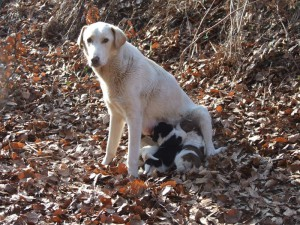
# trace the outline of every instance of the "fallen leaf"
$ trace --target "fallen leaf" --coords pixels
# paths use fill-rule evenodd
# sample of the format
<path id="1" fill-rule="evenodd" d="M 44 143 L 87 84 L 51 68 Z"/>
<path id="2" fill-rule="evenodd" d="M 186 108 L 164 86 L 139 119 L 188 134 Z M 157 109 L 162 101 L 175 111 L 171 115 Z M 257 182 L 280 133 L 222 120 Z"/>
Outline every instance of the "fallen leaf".
<path id="1" fill-rule="evenodd" d="M 277 180 L 271 179 L 269 180 L 265 183 L 265 187 L 270 188 L 275 186 L 278 182 Z"/>
<path id="2" fill-rule="evenodd" d="M 161 184 L 161 188 L 163 188 L 167 186 L 170 186 L 174 188 L 175 187 L 176 187 L 177 182 L 174 180 L 169 180 L 171 181 L 167 181 Z"/>
<path id="3" fill-rule="evenodd" d="M 137 196 L 138 196 L 144 192 L 144 191 L 147 187 L 147 186 L 144 181 L 137 179 L 129 183 L 129 190 L 130 194 Z"/>
<path id="4" fill-rule="evenodd" d="M 100 196 L 99 199 L 102 204 L 107 207 L 107 206 L 111 206 L 112 204 L 111 198 L 103 196 Z"/>
<path id="5" fill-rule="evenodd" d="M 100 16 L 98 7 L 95 5 L 91 5 L 93 6 L 90 6 L 86 15 L 86 24 L 91 24 L 96 22 L 100 20 Z"/>
<path id="6" fill-rule="evenodd" d="M 112 221 L 113 223 L 120 224 L 124 224 L 125 222 L 125 220 L 120 216 L 116 214 L 112 214 L 114 215 L 111 215 Z"/>
<path id="7" fill-rule="evenodd" d="M 17 153 L 16 152 L 12 152 L 11 157 L 14 161 L 15 160 L 19 159 L 19 157 Z"/>
<path id="8" fill-rule="evenodd" d="M 26 145 L 24 143 L 18 142 L 10 142 L 12 143 L 8 143 L 10 144 L 4 147 L 5 150 L 12 148 L 10 149 L 21 149 Z"/>
<path id="9" fill-rule="evenodd" d="M 296 161 L 289 165 L 289 166 L 292 171 L 293 172 L 300 171 L 300 160 L 298 160 Z"/>
<path id="10" fill-rule="evenodd" d="M 164 196 L 168 194 L 172 189 L 173 191 L 173 187 L 171 186 L 165 186 L 162 191 L 162 196 Z"/>
<path id="11" fill-rule="evenodd" d="M 230 91 L 228 94 L 229 97 L 233 97 L 235 94 L 235 92 L 234 91 Z"/>
<path id="12" fill-rule="evenodd" d="M 235 223 L 239 222 L 239 221 L 241 217 L 241 212 L 239 210 L 235 209 L 229 209 L 231 210 L 227 210 L 224 214 L 224 219 L 226 223 Z"/>
<path id="13" fill-rule="evenodd" d="M 40 149 L 38 149 L 37 154 L 39 156 L 43 155 L 43 151 Z"/>
<path id="14" fill-rule="evenodd" d="M 285 212 L 282 214 L 289 217 L 297 214 L 297 212 L 296 211 L 289 208 L 287 208 Z"/>
<path id="15" fill-rule="evenodd" d="M 210 89 L 210 93 L 213 94 L 219 94 L 220 91 L 216 89 Z"/>
<path id="16" fill-rule="evenodd" d="M 60 208 L 56 210 L 53 212 L 54 217 L 55 216 L 58 216 L 66 214 L 68 212 L 65 210 Z"/>
<path id="17" fill-rule="evenodd" d="M 151 47 L 152 49 L 156 49 L 160 47 L 160 44 L 158 42 L 154 42 Z"/>
<path id="18" fill-rule="evenodd" d="M 272 140 L 278 143 L 285 143 L 289 141 L 285 138 L 283 137 L 277 137 L 274 139 Z"/>
<path id="19" fill-rule="evenodd" d="M 127 174 L 127 168 L 125 164 L 124 163 L 120 163 L 117 168 L 118 175 L 119 174 Z"/>
<path id="20" fill-rule="evenodd" d="M 219 114 L 220 113 L 223 111 L 223 107 L 220 105 L 219 104 L 216 108 L 216 110 Z"/>
<path id="21" fill-rule="evenodd" d="M 62 223 L 64 221 L 58 216 L 54 216 L 51 218 L 52 222 L 58 223 Z"/>
<path id="22" fill-rule="evenodd" d="M 291 143 L 295 143 L 299 141 L 300 139 L 300 133 L 296 133 L 298 134 L 295 134 L 288 136 L 288 141 Z"/>
<path id="23" fill-rule="evenodd" d="M 261 137 L 259 135 L 255 135 L 253 136 L 248 138 L 249 141 L 254 142 L 261 140 Z"/>
<path id="24" fill-rule="evenodd" d="M 41 80 L 41 78 L 37 76 L 33 76 L 32 79 L 34 83 L 35 81 L 35 83 Z"/>

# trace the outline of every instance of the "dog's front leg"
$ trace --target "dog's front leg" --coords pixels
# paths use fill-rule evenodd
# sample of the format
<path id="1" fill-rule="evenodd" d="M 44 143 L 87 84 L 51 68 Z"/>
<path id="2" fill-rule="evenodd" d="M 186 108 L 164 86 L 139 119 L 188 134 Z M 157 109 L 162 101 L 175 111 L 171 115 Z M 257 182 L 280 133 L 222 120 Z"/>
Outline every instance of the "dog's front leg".
<path id="1" fill-rule="evenodd" d="M 129 136 L 129 146 L 127 163 L 128 167 L 128 173 L 134 177 L 138 177 L 138 169 L 139 151 L 141 139 L 142 127 L 142 118 L 143 120 L 142 114 L 140 110 L 135 109 L 134 111 L 127 115 L 127 121 Z"/>
<path id="2" fill-rule="evenodd" d="M 102 162 L 102 164 L 107 165 L 112 161 L 116 154 L 117 148 L 118 148 L 122 133 L 124 128 L 125 122 L 121 115 L 118 113 L 111 110 L 109 110 L 110 114 L 110 123 L 109 130 L 108 143 L 106 149 L 106 154 Z"/>

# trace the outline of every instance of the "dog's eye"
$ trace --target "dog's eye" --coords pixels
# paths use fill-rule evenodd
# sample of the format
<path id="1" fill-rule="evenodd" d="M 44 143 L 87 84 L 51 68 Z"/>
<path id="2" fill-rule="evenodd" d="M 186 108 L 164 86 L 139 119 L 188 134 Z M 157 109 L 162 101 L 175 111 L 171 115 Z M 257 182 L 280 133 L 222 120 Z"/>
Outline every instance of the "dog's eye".
<path id="1" fill-rule="evenodd" d="M 108 38 L 104 38 L 102 41 L 102 43 L 106 43 L 110 40 Z"/>
<path id="2" fill-rule="evenodd" d="M 88 38 L 87 41 L 89 43 L 91 43 L 92 42 L 92 38 Z"/>

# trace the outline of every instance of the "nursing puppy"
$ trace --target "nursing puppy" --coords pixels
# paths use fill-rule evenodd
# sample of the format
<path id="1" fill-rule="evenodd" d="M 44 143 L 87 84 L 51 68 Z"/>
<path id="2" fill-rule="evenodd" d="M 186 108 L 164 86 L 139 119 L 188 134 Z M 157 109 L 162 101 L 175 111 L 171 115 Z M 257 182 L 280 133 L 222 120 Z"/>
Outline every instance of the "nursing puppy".
<path id="1" fill-rule="evenodd" d="M 189 125 L 185 122 L 186 123 L 181 123 L 185 128 L 189 132 L 185 133 L 178 125 L 177 129 L 170 125 L 165 123 L 161 123 L 154 128 L 153 140 L 158 142 L 159 147 L 156 145 L 150 146 L 146 146 L 141 149 L 141 155 L 145 163 L 145 169 L 144 173 L 148 175 L 152 174 L 155 169 L 160 172 L 166 172 L 174 163 L 178 172 L 186 172 L 194 167 L 199 168 L 205 157 L 204 154 L 204 149 L 205 145 L 201 133 L 195 130 Z"/>
<path id="2" fill-rule="evenodd" d="M 103 164 L 107 165 L 114 159 L 120 141 L 125 123 L 128 125 L 129 137 L 129 151 L 127 163 L 129 174 L 136 177 L 138 176 L 138 165 L 139 151 L 142 133 L 147 135 L 151 134 L 154 127 L 161 121 L 165 121 L 170 124 L 175 125 L 179 123 L 182 119 L 188 116 L 194 117 L 197 125 L 202 132 L 205 145 L 205 154 L 208 156 L 216 154 L 224 150 L 225 148 L 215 149 L 212 140 L 212 127 L 211 118 L 208 111 L 205 107 L 194 104 L 184 91 L 180 87 L 175 78 L 161 67 L 151 60 L 142 55 L 140 51 L 126 40 L 124 32 L 117 27 L 107 23 L 101 22 L 82 27 L 77 43 L 83 50 L 89 64 L 100 81 L 100 85 L 103 93 L 103 98 L 110 115 L 110 119 L 108 143 L 106 147 L 106 154 L 102 162 Z"/>
<path id="3" fill-rule="evenodd" d="M 182 145 L 182 150 L 178 152 L 176 156 L 174 161 L 176 166 L 176 170 L 179 172 L 186 172 L 194 167 L 199 168 L 205 157 L 204 152 L 205 144 L 201 135 L 199 132 L 193 130 L 188 132 L 185 139 Z"/>
<path id="4" fill-rule="evenodd" d="M 178 152 L 182 150 L 182 143 L 186 136 L 186 134 L 179 125 L 175 129 L 172 125 L 162 122 L 160 122 L 154 129 L 153 136 L 152 138 L 154 142 L 157 142 L 158 146 L 155 151 L 156 146 L 148 147 L 145 149 L 147 153 L 148 159 L 145 160 L 145 167 L 144 174 L 150 175 L 155 169 L 160 172 L 165 172 L 174 164 L 174 160 Z M 143 157 L 143 152 L 142 155 Z"/>

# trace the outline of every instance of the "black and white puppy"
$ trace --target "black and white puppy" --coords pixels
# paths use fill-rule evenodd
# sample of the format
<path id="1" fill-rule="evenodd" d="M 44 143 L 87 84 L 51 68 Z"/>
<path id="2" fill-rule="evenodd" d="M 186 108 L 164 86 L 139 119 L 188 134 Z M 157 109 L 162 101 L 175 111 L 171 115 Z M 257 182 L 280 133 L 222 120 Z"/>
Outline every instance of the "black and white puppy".
<path id="1" fill-rule="evenodd" d="M 142 156 L 145 161 L 145 169 L 144 174 L 150 175 L 155 169 L 160 172 L 166 172 L 174 163 L 175 158 L 178 153 L 182 150 L 182 145 L 183 141 L 186 137 L 186 131 L 182 130 L 179 124 L 174 128 L 172 125 L 162 122 L 160 122 L 154 129 L 152 140 L 158 144 L 158 146 L 147 146 L 142 149 Z"/>
<path id="2" fill-rule="evenodd" d="M 194 167 L 199 168 L 202 163 L 204 163 L 206 148 L 204 140 L 201 131 L 196 125 L 195 118 L 191 117 L 185 117 L 180 123 L 181 128 L 187 133 L 187 135 L 182 145 L 183 145 L 182 151 L 181 151 L 176 155 L 175 162 L 176 167 L 178 172 L 186 172 L 192 168 Z"/>
<path id="3" fill-rule="evenodd" d="M 141 149 L 141 155 L 145 163 L 145 174 L 150 175 L 155 169 L 160 172 L 166 172 L 174 163 L 178 172 L 186 172 L 194 167 L 199 168 L 204 161 L 205 155 L 205 143 L 201 134 L 201 131 L 197 130 L 192 122 L 193 121 L 184 120 L 175 128 L 171 125 L 165 123 L 161 123 L 155 128 L 154 133 L 152 138 L 154 142 L 158 142 L 158 145 L 150 145 L 146 146 Z M 187 132 L 185 136 L 182 132 Z M 183 139 L 180 142 L 180 136 Z"/>
<path id="4" fill-rule="evenodd" d="M 174 162 L 176 166 L 176 170 L 179 172 L 186 172 L 194 167 L 199 168 L 205 157 L 204 152 L 205 144 L 202 135 L 198 132 L 194 130 L 187 132 L 187 135 L 182 145 L 183 146 L 181 151 L 176 155 Z"/>

